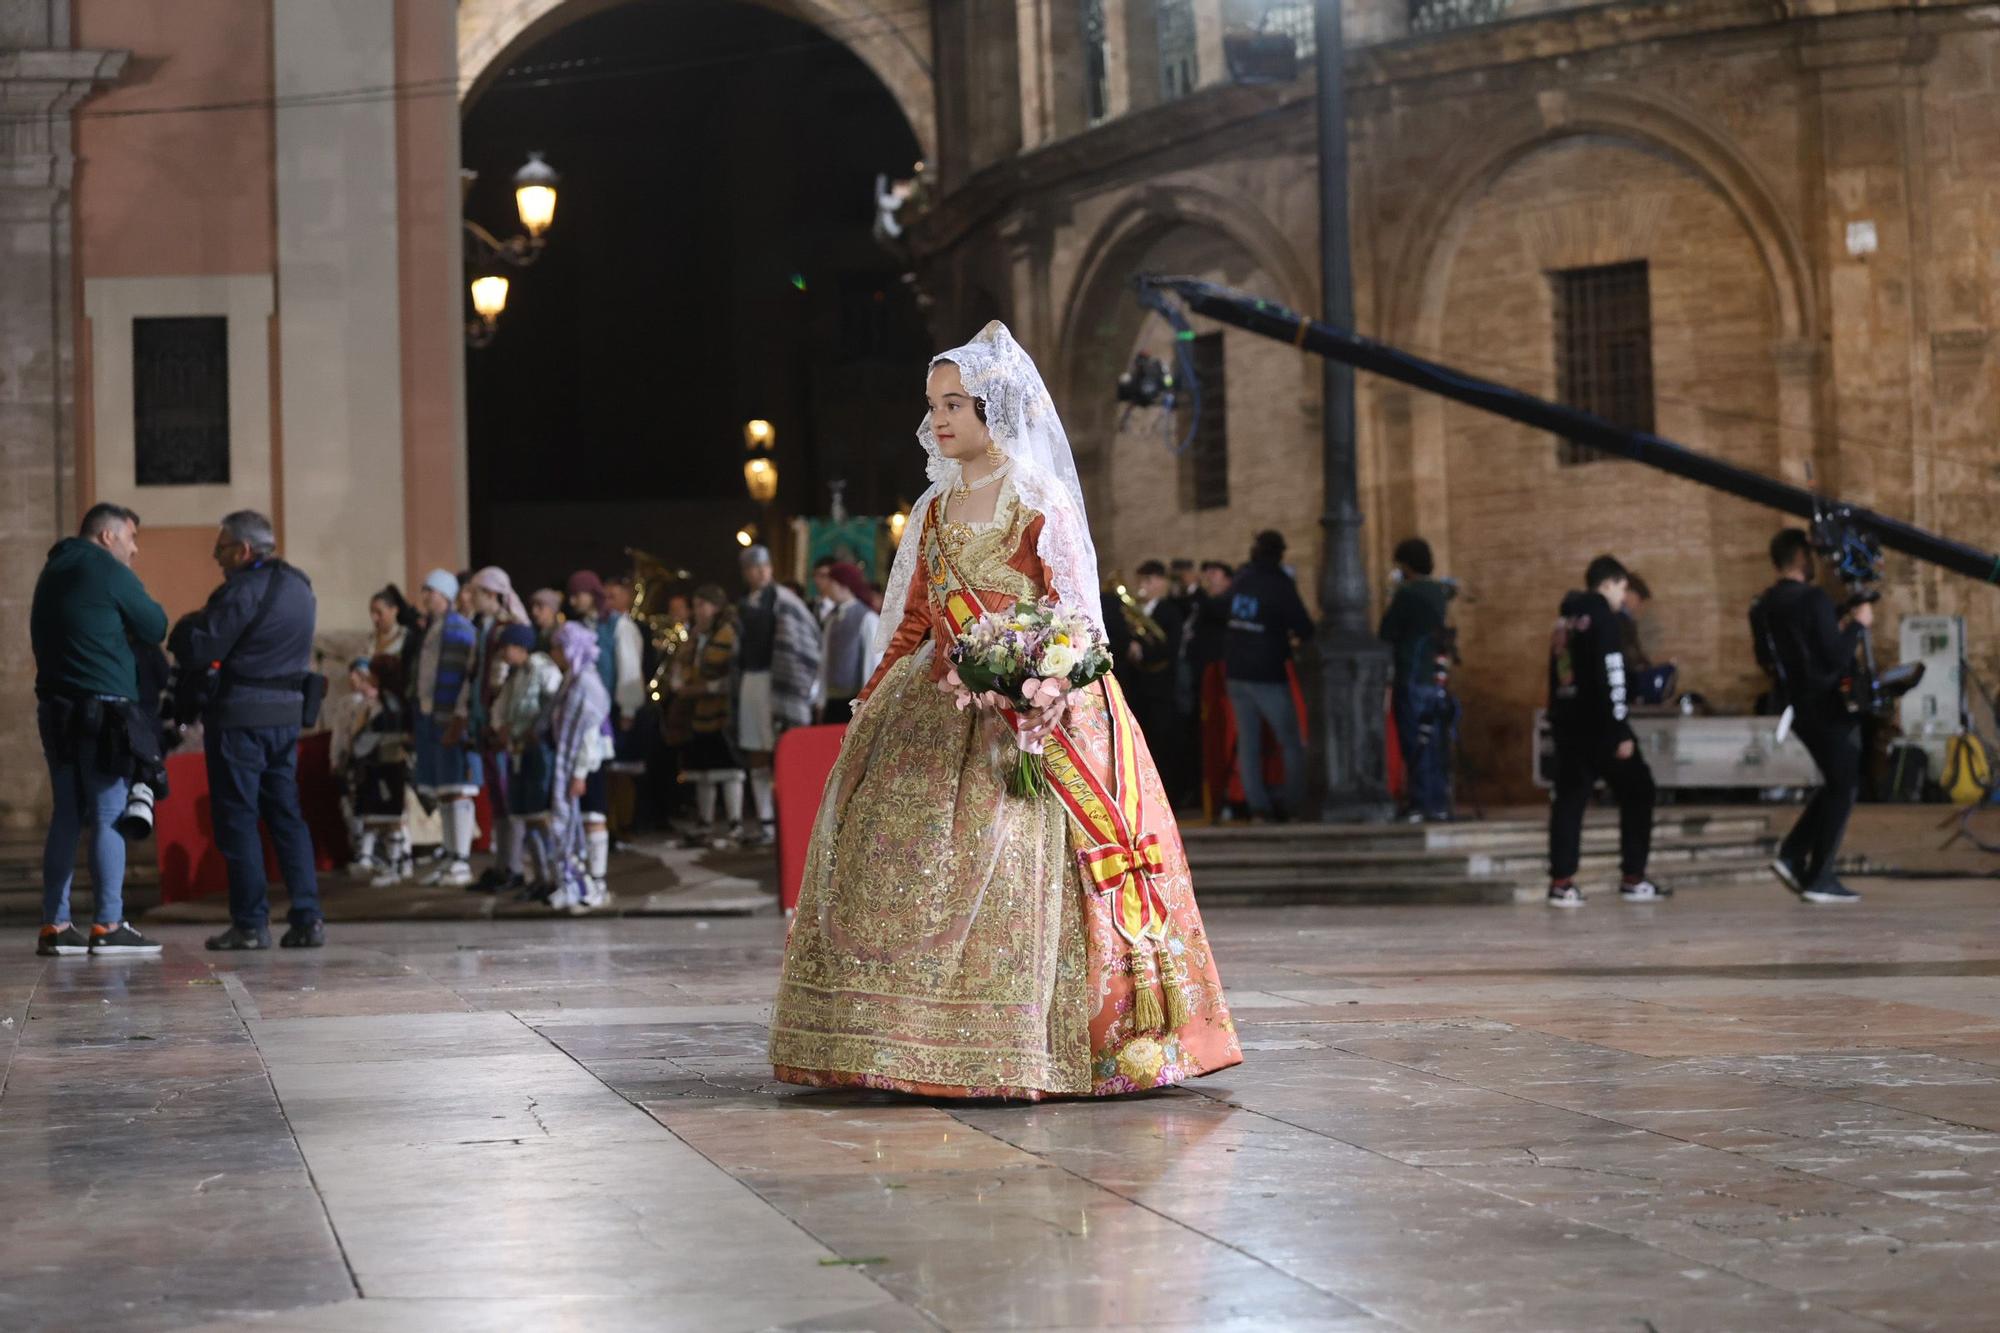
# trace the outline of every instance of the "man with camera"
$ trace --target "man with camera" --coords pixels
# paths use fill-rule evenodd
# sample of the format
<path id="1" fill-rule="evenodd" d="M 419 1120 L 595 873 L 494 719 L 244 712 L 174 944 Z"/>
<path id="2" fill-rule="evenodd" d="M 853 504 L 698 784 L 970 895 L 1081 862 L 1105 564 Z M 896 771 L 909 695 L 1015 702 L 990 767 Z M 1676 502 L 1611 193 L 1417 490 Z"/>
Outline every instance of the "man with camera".
<path id="1" fill-rule="evenodd" d="M 1814 758 L 1823 780 L 1780 848 L 1772 869 L 1781 882 L 1807 903 L 1828 904 L 1856 902 L 1860 897 L 1833 874 L 1839 847 L 1857 796 L 1862 761 L 1861 728 L 1842 685 L 1854 672 L 1856 652 L 1873 619 L 1873 601 L 1861 600 L 1841 617 L 1828 594 L 1816 584 L 1811 539 L 1803 529 L 1786 528 L 1773 537 L 1769 552 L 1779 580 L 1757 601 L 1751 616 L 1760 659 L 1775 678 L 1778 696 L 1791 718 L 1790 727 Z"/>
<path id="2" fill-rule="evenodd" d="M 212 554 L 225 575 L 188 637 L 192 662 L 183 663 L 183 680 L 194 682 L 201 716 L 215 835 L 228 871 L 231 927 L 206 941 L 210 951 L 259 950 L 270 947 L 268 889 L 258 825 L 260 815 L 270 832 L 290 899 L 289 928 L 279 943 L 286 948 L 321 947 L 324 939 L 313 845 L 299 803 L 296 767 L 298 734 L 315 720 L 325 689 L 324 678 L 310 672 L 317 602 L 308 577 L 276 556 L 272 522 L 259 512 L 243 510 L 223 518 Z"/>
<path id="3" fill-rule="evenodd" d="M 133 644 L 156 645 L 167 630 L 166 616 L 131 569 L 137 550 L 138 515 L 122 506 L 98 503 L 86 513 L 78 537 L 65 539 L 52 548 L 34 591 L 30 630 L 35 663 L 38 731 L 51 779 L 53 809 L 43 857 L 43 920 L 36 951 L 43 956 L 157 954 L 161 947 L 124 922 L 122 891 L 127 851 L 119 827 L 128 803 L 135 717 L 143 728 L 152 724 L 138 715 L 139 681 Z M 95 923 L 87 939 L 70 920 L 70 898 L 79 834 L 89 828 L 88 856 L 95 892 Z"/>

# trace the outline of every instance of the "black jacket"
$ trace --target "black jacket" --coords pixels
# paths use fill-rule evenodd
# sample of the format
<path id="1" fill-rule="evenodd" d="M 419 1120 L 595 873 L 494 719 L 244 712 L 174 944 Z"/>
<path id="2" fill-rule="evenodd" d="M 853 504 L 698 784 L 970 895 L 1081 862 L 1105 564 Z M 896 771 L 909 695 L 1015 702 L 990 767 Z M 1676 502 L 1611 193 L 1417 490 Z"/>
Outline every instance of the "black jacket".
<path id="1" fill-rule="evenodd" d="M 1230 589 L 1230 616 L 1225 651 L 1226 674 L 1230 680 L 1279 684 L 1287 680 L 1286 666 L 1292 657 L 1291 637 L 1310 638 L 1314 627 L 1293 579 L 1280 565 L 1252 561 L 1239 571 Z"/>
<path id="2" fill-rule="evenodd" d="M 1764 593 L 1753 616 L 1753 625 L 1760 625 L 1767 641 L 1757 646 L 1759 659 L 1774 652 L 1782 697 L 1806 720 L 1829 720 L 1847 716 L 1841 696 L 1841 681 L 1852 673 L 1862 630 L 1852 624 L 1843 631 L 1832 599 L 1818 585 L 1794 580 L 1781 580 Z"/>
<path id="3" fill-rule="evenodd" d="M 1592 590 L 1566 594 L 1552 635 L 1549 664 L 1549 708 L 1552 725 L 1558 734 L 1583 737 L 1615 745 L 1634 738 L 1629 724 L 1626 676 L 1618 618 L 1604 597 Z"/>
<path id="4" fill-rule="evenodd" d="M 203 716 L 206 726 L 222 728 L 299 726 L 301 721 L 303 677 L 310 671 L 316 619 L 316 598 L 307 575 L 273 557 L 230 573 L 210 597 L 188 637 L 193 663 L 220 671 L 216 687 Z M 252 627 L 272 578 L 283 579 L 268 613 Z"/>
<path id="5" fill-rule="evenodd" d="M 1392 648 L 1395 685 L 1403 686 L 1415 679 L 1432 677 L 1435 673 L 1435 657 L 1440 645 L 1440 633 L 1446 623 L 1448 599 L 1446 584 L 1427 577 L 1408 580 L 1399 586 L 1385 611 L 1377 635 Z"/>
<path id="6" fill-rule="evenodd" d="M 1120 683 L 1129 696 L 1150 701 L 1171 702 L 1175 696 L 1183 630 L 1183 622 L 1180 609 L 1171 598 L 1162 598 L 1149 614 L 1161 632 L 1160 638 L 1135 633 L 1129 641 L 1139 643 L 1142 655 L 1140 662 L 1132 663 L 1128 656 L 1122 656 L 1113 664 Z"/>

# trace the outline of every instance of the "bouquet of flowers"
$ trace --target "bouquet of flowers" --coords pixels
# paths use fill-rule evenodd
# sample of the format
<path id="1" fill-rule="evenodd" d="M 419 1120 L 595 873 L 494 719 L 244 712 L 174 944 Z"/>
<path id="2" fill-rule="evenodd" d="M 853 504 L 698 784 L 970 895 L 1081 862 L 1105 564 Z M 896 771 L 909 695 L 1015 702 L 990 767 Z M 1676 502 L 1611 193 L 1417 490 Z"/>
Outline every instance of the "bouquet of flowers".
<path id="1" fill-rule="evenodd" d="M 959 708 L 977 707 L 1014 709 L 1018 759 L 1008 777 L 1008 790 L 1015 795 L 1041 794 L 1049 789 L 1042 757 L 1044 731 L 1033 727 L 1033 717 L 1111 672 L 1113 662 L 1103 635 L 1080 611 L 1065 608 L 1052 599 L 1018 602 L 1011 610 L 987 612 L 963 633 L 947 654 L 952 667 L 941 686 L 955 697 Z"/>

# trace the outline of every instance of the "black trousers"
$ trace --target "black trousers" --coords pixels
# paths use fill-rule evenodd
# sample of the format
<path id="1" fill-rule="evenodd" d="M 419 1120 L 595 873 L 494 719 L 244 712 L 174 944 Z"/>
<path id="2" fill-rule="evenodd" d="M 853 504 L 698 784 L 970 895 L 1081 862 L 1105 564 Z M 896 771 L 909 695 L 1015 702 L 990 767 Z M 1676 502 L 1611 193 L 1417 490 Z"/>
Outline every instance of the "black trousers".
<path id="1" fill-rule="evenodd" d="M 1601 778 L 1611 790 L 1619 805 L 1621 869 L 1627 880 L 1644 878 L 1650 853 L 1656 788 L 1650 770 L 1636 748 L 1629 759 L 1616 758 L 1617 741 L 1593 735 L 1573 736 L 1555 733 L 1554 788 L 1549 829 L 1551 878 L 1559 882 L 1575 876 L 1580 860 L 1582 827 L 1596 781 Z"/>
<path id="2" fill-rule="evenodd" d="M 1862 756 L 1860 727 L 1854 718 L 1842 718 L 1795 722 L 1794 731 L 1818 764 L 1823 780 L 1781 845 L 1780 854 L 1808 888 L 1832 875 L 1839 848 L 1858 793 Z"/>

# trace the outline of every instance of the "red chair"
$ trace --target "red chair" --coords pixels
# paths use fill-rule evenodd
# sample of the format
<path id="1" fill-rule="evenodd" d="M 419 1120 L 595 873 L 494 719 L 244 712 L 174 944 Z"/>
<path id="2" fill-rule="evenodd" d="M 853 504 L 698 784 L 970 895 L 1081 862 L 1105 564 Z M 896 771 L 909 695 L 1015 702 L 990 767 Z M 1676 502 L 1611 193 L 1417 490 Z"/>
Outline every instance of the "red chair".
<path id="1" fill-rule="evenodd" d="M 845 725 L 826 725 L 792 729 L 780 736 L 774 755 L 773 786 L 778 849 L 781 904 L 790 913 L 797 905 L 813 827 L 825 787 L 836 761 L 846 729 Z"/>

